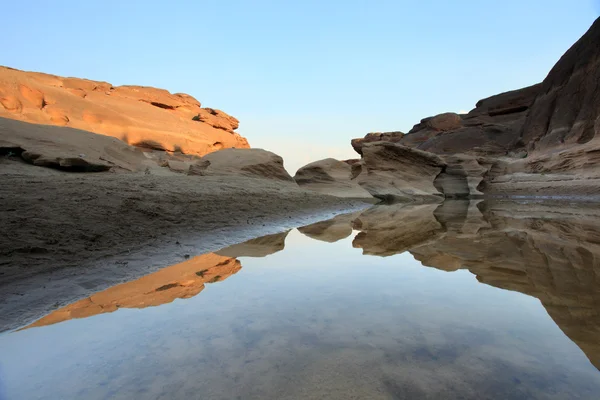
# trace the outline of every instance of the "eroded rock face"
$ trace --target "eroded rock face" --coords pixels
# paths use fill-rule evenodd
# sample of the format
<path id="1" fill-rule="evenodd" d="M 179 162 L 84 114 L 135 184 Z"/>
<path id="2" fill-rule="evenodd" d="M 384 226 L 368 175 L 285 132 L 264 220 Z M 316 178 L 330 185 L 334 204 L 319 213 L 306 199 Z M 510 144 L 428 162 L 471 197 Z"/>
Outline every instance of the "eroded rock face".
<path id="1" fill-rule="evenodd" d="M 540 93 L 536 98 L 532 106 L 525 125 L 523 135 L 523 140 L 528 146 L 530 150 L 541 151 L 570 144 L 583 144 L 589 142 L 596 136 L 597 120 L 600 115 L 600 91 L 598 84 L 600 77 L 600 19 L 598 19 L 585 34 L 567 51 L 553 68 L 543 82 Z"/>
<path id="2" fill-rule="evenodd" d="M 370 193 L 361 187 L 355 178 L 360 172 L 362 165 L 357 162 L 351 162 L 339 161 L 332 158 L 329 158 L 311 163 L 299 169 L 295 174 L 294 179 L 299 186 L 303 188 L 321 193 L 328 194 L 340 197 L 363 198 L 371 198 Z"/>
<path id="3" fill-rule="evenodd" d="M 363 146 L 368 140 L 386 141 L 440 155 L 447 166 L 435 180 L 435 187 L 447 197 L 465 197 L 485 193 L 507 196 L 585 196 L 600 199 L 600 135 L 600 91 L 597 84 L 600 78 L 600 19 L 598 19 L 581 39 L 570 48 L 554 67 L 542 83 L 503 93 L 480 100 L 468 114 L 447 113 L 423 119 L 407 134 L 395 140 L 384 137 L 353 139 L 352 144 L 359 154 L 363 154 Z"/>
<path id="4" fill-rule="evenodd" d="M 359 184 L 375 197 L 382 199 L 405 201 L 434 201 L 442 198 L 442 193 L 434 186 L 434 181 L 446 166 L 444 162 L 439 156 L 390 142 L 376 142 L 363 145 L 363 170 L 357 178 Z"/>
<path id="5" fill-rule="evenodd" d="M 97 172 L 106 171 L 112 168 L 127 171 L 138 171 L 143 168 L 146 157 L 138 150 L 115 138 L 76 129 L 45 125 L 32 124 L 10 119 L 0 118 L 0 152 L 17 156 L 34 165 L 47 167 L 74 172 Z"/>
<path id="6" fill-rule="evenodd" d="M 209 154 L 203 157 L 196 163 L 190 166 L 189 175 L 214 176 L 226 176 L 230 175 L 239 176 L 246 176 L 254 178 L 272 179 L 274 180 L 294 182 L 293 178 L 286 171 L 281 157 L 271 152 L 261 149 L 226 149 Z"/>
<path id="7" fill-rule="evenodd" d="M 395 143 L 399 142 L 403 138 L 405 134 L 399 131 L 395 131 L 393 132 L 375 132 L 369 133 L 363 138 L 352 139 L 351 144 L 353 148 L 356 152 L 362 156 L 362 148 L 364 144 L 383 141 Z"/>
<path id="8" fill-rule="evenodd" d="M 438 154 L 450 154 L 463 153 L 481 156 L 504 156 L 517 149 L 524 148 L 521 139 L 521 133 L 529 108 L 542 87 L 538 84 L 533 86 L 493 96 L 479 101 L 474 109 L 465 115 L 447 113 L 424 119 L 411 130 L 399 143 Z"/>
<path id="9" fill-rule="evenodd" d="M 186 153 L 200 156 L 225 148 L 249 148 L 247 140 L 233 131 L 240 125 L 236 119 L 219 110 L 201 107 L 201 103 L 188 94 L 172 94 L 162 89 L 138 86 L 125 86 L 113 87 L 110 83 L 74 78 L 65 78 L 47 74 L 21 71 L 0 66 L 0 117 L 40 124 L 66 126 L 117 138 L 129 144 L 147 149 Z"/>
<path id="10" fill-rule="evenodd" d="M 459 155 L 443 156 L 442 158 L 446 164 L 445 169 L 434 179 L 434 186 L 443 194 L 445 198 L 471 198 L 484 195 L 479 189 L 484 177 L 490 170 L 495 165 L 496 161 L 481 157 L 478 157 L 465 154 L 457 154 Z"/>

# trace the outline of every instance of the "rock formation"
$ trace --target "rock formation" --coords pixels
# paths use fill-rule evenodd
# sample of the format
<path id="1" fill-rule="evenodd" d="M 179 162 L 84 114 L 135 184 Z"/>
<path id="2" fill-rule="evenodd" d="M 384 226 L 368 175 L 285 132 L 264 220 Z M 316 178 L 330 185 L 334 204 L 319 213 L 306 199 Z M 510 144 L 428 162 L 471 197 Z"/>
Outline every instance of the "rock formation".
<path id="1" fill-rule="evenodd" d="M 364 198 L 370 198 L 371 196 L 368 191 L 361 187 L 354 178 L 360 173 L 360 165 L 356 165 L 346 162 L 329 158 L 308 164 L 297 171 L 294 178 L 297 184 L 306 189 L 322 193 L 329 194 L 341 197 Z"/>
<path id="2" fill-rule="evenodd" d="M 362 156 L 362 149 L 363 145 L 368 143 L 382 141 L 390 142 L 395 143 L 401 141 L 405 134 L 399 131 L 395 131 L 393 132 L 377 132 L 369 133 L 363 138 L 352 139 L 351 144 L 355 151 Z"/>
<path id="3" fill-rule="evenodd" d="M 134 146 L 162 151 L 179 152 L 200 156 L 225 148 L 249 148 L 248 141 L 233 131 L 240 125 L 236 119 L 219 110 L 201 107 L 201 103 L 188 94 L 171 94 L 167 90 L 138 86 L 114 86 L 108 83 L 75 78 L 66 78 L 42 73 L 28 72 L 0 66 L 0 117 L 39 124 L 65 126 L 114 137 Z"/>
<path id="4" fill-rule="evenodd" d="M 114 167 L 124 170 L 132 171 L 139 170 L 143 165 L 146 158 L 142 152 L 115 138 L 76 129 L 27 123 L 10 119 L 0 118 L 0 154 L 7 155 L 19 156 L 24 160 L 35 165 L 49 167 L 67 171 L 90 172 L 105 171 Z"/>
<path id="5" fill-rule="evenodd" d="M 377 142 L 364 145 L 362 149 L 363 155 L 363 170 L 357 178 L 359 184 L 375 197 L 388 200 L 413 201 L 423 199 L 434 201 L 442 199 L 442 195 L 434 185 L 435 178 L 442 172 L 446 165 L 441 158 L 434 154 L 425 152 L 408 147 L 388 142 Z"/>
<path id="6" fill-rule="evenodd" d="M 600 156 L 600 110 L 600 91 L 597 86 L 600 72 L 600 19 L 598 19 L 584 36 L 565 53 L 542 83 L 496 95 L 479 101 L 468 114 L 445 113 L 423 119 L 408 132 L 372 133 L 350 142 L 362 159 L 363 172 L 355 180 L 376 197 L 392 196 L 402 200 L 406 196 L 443 195 L 447 197 L 471 197 L 486 194 L 500 195 L 551 196 L 600 196 Z M 366 149 L 374 144 L 381 145 L 372 149 L 387 149 L 376 157 Z M 415 158 L 406 148 L 415 149 L 420 156 Z M 327 192 L 323 185 L 319 191 Z"/>
<path id="7" fill-rule="evenodd" d="M 214 176 L 246 176 L 254 178 L 261 178 L 285 181 L 294 182 L 293 178 L 288 174 L 284 167 L 283 160 L 280 156 L 268 151 L 260 149 L 226 149 L 209 154 L 203 157 L 196 163 L 190 166 L 189 171 L 189 175 Z"/>

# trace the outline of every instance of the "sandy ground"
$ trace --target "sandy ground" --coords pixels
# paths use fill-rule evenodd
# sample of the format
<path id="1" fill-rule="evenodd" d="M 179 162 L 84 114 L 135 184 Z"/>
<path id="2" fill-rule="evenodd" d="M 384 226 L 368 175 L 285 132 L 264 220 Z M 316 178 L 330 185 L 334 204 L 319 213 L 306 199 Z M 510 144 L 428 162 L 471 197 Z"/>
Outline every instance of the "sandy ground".
<path id="1" fill-rule="evenodd" d="M 0 161 L 0 305 L 0 331 L 17 328 L 34 320 L 57 308 L 119 283 L 133 279 L 196 255 L 256 237 L 329 218 L 336 214 L 366 207 L 366 203 L 307 192 L 292 184 L 262 179 L 230 177 L 225 178 L 177 175 L 160 176 L 135 173 L 127 174 L 104 173 L 86 174 L 68 173 L 32 166 L 4 157 Z"/>

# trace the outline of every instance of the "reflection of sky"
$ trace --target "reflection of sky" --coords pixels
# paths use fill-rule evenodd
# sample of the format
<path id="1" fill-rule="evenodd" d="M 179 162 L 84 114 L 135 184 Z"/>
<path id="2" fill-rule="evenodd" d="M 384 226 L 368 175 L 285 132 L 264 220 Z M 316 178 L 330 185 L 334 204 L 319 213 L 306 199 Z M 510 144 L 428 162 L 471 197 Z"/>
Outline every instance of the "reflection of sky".
<path id="1" fill-rule="evenodd" d="M 242 270 L 221 283 L 210 285 L 195 298 L 144 309 L 121 309 L 115 312 L 0 336 L 0 351 L 4 381 L 11 399 L 106 398 L 264 398 L 369 398 L 446 393 L 446 398 L 475 398 L 474 393 L 496 392 L 507 397 L 526 394 L 534 399 L 549 391 L 573 397 L 592 398 L 600 392 L 600 378 L 581 351 L 562 334 L 537 299 L 481 284 L 467 270 L 448 273 L 420 266 L 408 253 L 386 258 L 360 255 L 362 250 L 351 248 L 351 237 L 332 244 L 315 241 L 293 230 L 287 238 L 285 250 L 263 258 L 241 258 Z"/>

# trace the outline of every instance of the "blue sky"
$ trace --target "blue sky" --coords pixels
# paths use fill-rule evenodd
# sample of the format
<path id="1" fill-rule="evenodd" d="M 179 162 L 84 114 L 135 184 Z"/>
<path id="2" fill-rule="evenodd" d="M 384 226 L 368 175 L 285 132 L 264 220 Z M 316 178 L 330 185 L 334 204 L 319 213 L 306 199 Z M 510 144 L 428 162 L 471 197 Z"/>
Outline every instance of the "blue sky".
<path id="1" fill-rule="evenodd" d="M 128 84 L 148 85 L 191 94 L 210 107 L 221 109 L 241 119 L 239 132 L 248 138 L 253 147 L 263 147 L 282 155 L 291 173 L 304 163 L 329 156 L 343 158 L 356 157 L 348 142 L 371 131 L 408 130 L 423 117 L 447 111 L 470 110 L 480 98 L 540 82 L 560 56 L 588 29 L 600 11 L 600 0 L 482 0 L 340 1 L 111 1 L 21 1 L 2 4 L 3 30 L 0 64 L 16 68 L 107 81 L 115 85 Z"/>

